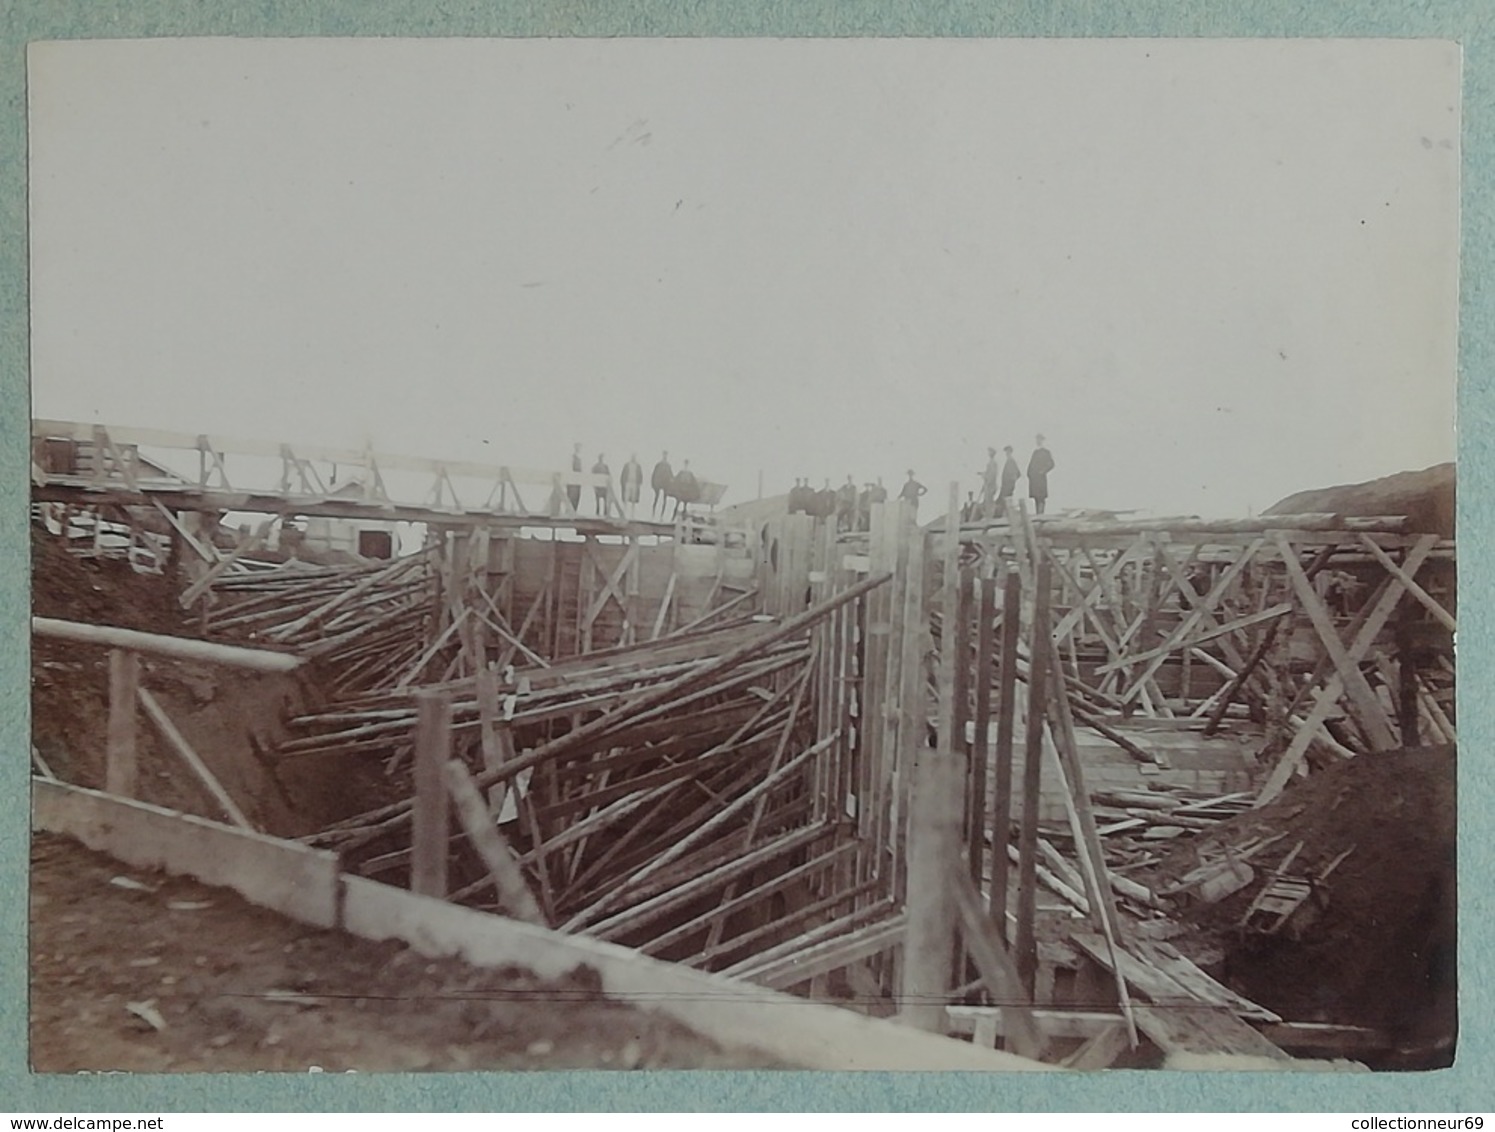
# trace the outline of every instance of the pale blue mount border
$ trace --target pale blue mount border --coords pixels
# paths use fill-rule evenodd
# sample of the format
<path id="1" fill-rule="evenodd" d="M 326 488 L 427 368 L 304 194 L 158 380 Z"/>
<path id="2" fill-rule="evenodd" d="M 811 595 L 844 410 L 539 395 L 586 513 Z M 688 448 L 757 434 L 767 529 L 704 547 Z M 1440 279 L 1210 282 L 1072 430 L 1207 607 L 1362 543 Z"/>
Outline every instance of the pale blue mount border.
<path id="1" fill-rule="evenodd" d="M 1495 1110 L 1495 1062 L 1492 1058 L 1492 839 L 1495 790 L 1489 763 L 1495 716 L 1478 691 L 1491 686 L 1490 614 L 1478 598 L 1491 584 L 1492 373 L 1495 369 L 1495 315 L 1489 292 L 1495 273 L 1495 5 L 1488 0 L 1394 3 L 1387 0 L 1253 0 L 1248 5 L 1222 0 L 1132 0 L 1124 5 L 1033 0 L 1005 5 L 967 0 L 769 3 L 750 0 L 614 0 L 610 4 L 557 1 L 273 0 L 136 0 L 117 6 L 78 0 L 7 0 L 0 14 L 0 373 L 6 396 L 0 400 L 0 606 L 9 649 L 0 660 L 0 739 L 11 754 L 0 773 L 0 881 L 12 897 L 0 907 L 0 1112 L 358 1110 L 932 1110 L 1061 1111 L 1066 1110 L 1468 1112 Z M 28 741 L 28 458 L 25 49 L 34 40 L 162 36 L 824 36 L 1013 37 L 1076 36 L 1441 38 L 1464 46 L 1460 446 L 1460 794 L 1461 1039 L 1455 1068 L 1429 1074 L 1146 1074 L 1066 1075 L 643 1073 L 296 1076 L 31 1076 L 26 1069 L 26 884 Z"/>

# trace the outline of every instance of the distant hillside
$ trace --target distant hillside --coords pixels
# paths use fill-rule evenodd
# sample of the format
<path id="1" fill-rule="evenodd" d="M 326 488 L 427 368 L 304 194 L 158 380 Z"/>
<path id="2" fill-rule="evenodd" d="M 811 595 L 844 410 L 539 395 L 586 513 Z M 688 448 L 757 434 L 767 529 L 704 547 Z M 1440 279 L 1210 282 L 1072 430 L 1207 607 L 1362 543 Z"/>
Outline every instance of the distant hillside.
<path id="1" fill-rule="evenodd" d="M 1406 515 L 1413 531 L 1450 537 L 1454 535 L 1456 486 L 1454 463 L 1444 463 L 1418 471 L 1403 472 L 1367 482 L 1301 491 L 1279 501 L 1263 513 L 1268 516 L 1310 513 L 1333 513 L 1345 515 Z"/>

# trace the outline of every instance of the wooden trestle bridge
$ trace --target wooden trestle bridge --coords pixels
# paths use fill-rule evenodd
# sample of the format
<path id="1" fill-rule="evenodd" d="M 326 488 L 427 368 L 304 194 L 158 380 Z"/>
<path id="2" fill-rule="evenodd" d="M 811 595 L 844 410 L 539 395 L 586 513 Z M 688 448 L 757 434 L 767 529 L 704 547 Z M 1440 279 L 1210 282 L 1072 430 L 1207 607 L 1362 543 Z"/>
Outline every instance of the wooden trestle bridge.
<path id="1" fill-rule="evenodd" d="M 182 599 L 209 639 L 294 653 L 315 667 L 319 702 L 283 724 L 273 760 L 387 777 L 396 800 L 305 834 L 308 844 L 338 850 L 348 871 L 454 901 L 623 944 L 653 956 L 844 1004 L 1034 1057 L 1081 1066 L 1107 1065 L 1134 1045 L 1281 1058 L 1285 1021 L 1230 992 L 1137 925 L 1166 914 L 1166 901 L 1115 869 L 1114 838 L 1159 798 L 1200 824 L 1277 795 L 1318 765 L 1404 746 L 1453 741 L 1454 544 L 1389 517 L 1291 516 L 1235 521 L 1080 522 L 1010 509 L 1002 520 L 962 527 L 953 488 L 948 522 L 921 529 L 905 504 L 874 504 L 869 531 L 849 534 L 803 514 L 692 538 L 669 526 L 567 515 L 565 486 L 591 477 L 419 462 L 436 480 L 424 504 L 329 498 L 298 450 L 260 446 L 285 464 L 276 491 L 231 489 L 223 447 L 191 437 L 202 463 L 196 481 L 159 484 L 134 471 L 122 443 L 161 447 L 171 437 L 38 422 L 35 499 L 72 506 L 151 507 L 186 535 L 190 510 L 418 516 L 433 532 L 420 554 L 346 566 L 254 565 L 252 548 L 209 547 Z M 103 458 L 86 470 L 48 471 L 46 441 L 85 439 Z M 1040 893 L 1084 919 L 1064 943 L 1042 938 Z M 492 497 L 466 509 L 448 491 L 460 479 L 489 479 Z M 574 529 L 575 541 L 524 537 L 521 526 Z M 378 485 L 387 463 L 364 457 L 365 483 Z M 316 452 L 347 465 L 359 454 Z"/>

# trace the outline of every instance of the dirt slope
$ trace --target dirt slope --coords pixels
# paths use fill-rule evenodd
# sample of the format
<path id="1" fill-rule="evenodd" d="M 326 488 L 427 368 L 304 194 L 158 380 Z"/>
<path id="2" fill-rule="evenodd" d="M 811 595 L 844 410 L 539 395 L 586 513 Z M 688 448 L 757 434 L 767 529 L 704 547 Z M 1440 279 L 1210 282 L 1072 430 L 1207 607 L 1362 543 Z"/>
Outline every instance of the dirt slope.
<path id="1" fill-rule="evenodd" d="M 387 1071 L 571 1068 L 767 1068 L 774 1061 L 753 1049 L 724 1049 L 669 1019 L 604 999 L 595 973 L 581 967 L 562 983 L 542 983 L 523 970 L 484 970 L 453 960 L 431 961 L 396 943 L 374 943 L 302 925 L 246 903 L 230 892 L 130 868 L 58 836 L 38 835 L 33 844 L 31 883 L 30 1062 L 36 1072 L 147 1071 Z"/>
<path id="2" fill-rule="evenodd" d="M 1189 942 L 1238 991 L 1294 1021 L 1358 1025 L 1386 1031 L 1401 1050 L 1404 1068 L 1449 1064 L 1456 1025 L 1455 751 L 1443 747 L 1379 753 L 1340 762 L 1293 786 L 1272 804 L 1221 823 L 1166 858 L 1148 879 L 1156 888 L 1187 872 L 1202 859 L 1220 859 L 1227 847 L 1278 834 L 1280 838 L 1249 861 L 1258 876 L 1254 884 L 1219 902 L 1186 904 L 1183 916 L 1198 932 Z M 1346 849 L 1349 853 L 1320 886 L 1319 898 L 1275 936 L 1242 931 L 1239 921 L 1271 872 L 1301 842 L 1292 873 L 1318 874 Z"/>
<path id="3" fill-rule="evenodd" d="M 1343 515 L 1404 515 L 1409 517 L 1412 531 L 1452 537 L 1454 533 L 1456 488 L 1455 464 L 1445 463 L 1417 471 L 1404 472 L 1362 483 L 1329 487 L 1298 492 L 1278 502 L 1264 512 L 1267 516 L 1309 513 L 1335 513 Z"/>

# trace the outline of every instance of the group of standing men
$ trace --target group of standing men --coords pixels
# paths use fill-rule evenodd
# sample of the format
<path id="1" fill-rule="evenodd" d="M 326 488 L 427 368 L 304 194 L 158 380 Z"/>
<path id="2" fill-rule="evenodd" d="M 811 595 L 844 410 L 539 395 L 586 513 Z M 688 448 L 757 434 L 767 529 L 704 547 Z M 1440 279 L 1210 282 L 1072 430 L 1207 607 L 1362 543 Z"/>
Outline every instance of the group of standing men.
<path id="1" fill-rule="evenodd" d="M 823 488 L 818 491 L 810 486 L 808 478 L 797 478 L 788 496 L 789 513 L 802 513 L 824 518 L 835 517 L 839 531 L 867 530 L 870 525 L 870 505 L 887 501 L 888 494 L 880 479 L 875 483 L 866 483 L 860 490 L 849 473 L 846 482 L 837 489 L 831 488 L 829 479 L 825 479 Z"/>
<path id="2" fill-rule="evenodd" d="M 649 481 L 654 493 L 651 516 L 663 519 L 670 510 L 670 500 L 675 502 L 670 517 L 680 517 L 691 503 L 699 501 L 701 494 L 700 484 L 687 459 L 678 473 L 672 469 L 667 450 L 653 468 Z M 630 518 L 634 517 L 641 495 L 643 480 L 643 470 L 635 452 L 621 470 L 619 481 L 620 498 Z M 594 485 L 594 511 L 597 516 L 606 515 L 611 473 L 604 456 L 600 453 L 590 470 L 592 474 L 610 477 L 607 486 Z M 566 488 L 572 509 L 580 512 L 581 486 L 573 483 Z M 572 472 L 579 473 L 584 470 L 581 444 L 575 444 L 571 461 Z"/>
<path id="3" fill-rule="evenodd" d="M 995 447 L 988 447 L 988 460 L 982 473 L 981 494 L 979 502 L 971 492 L 963 519 L 967 521 L 990 520 L 1002 515 L 1022 476 L 1011 446 L 1005 446 L 1000 462 Z M 1027 466 L 1028 494 L 1038 515 L 1045 512 L 1048 495 L 1048 477 L 1055 467 L 1054 459 L 1042 434 L 1035 436 L 1036 444 Z"/>
<path id="4" fill-rule="evenodd" d="M 880 478 L 875 484 L 867 483 L 859 491 L 852 476 L 848 475 L 845 483 L 835 490 L 827 479 L 820 490 L 813 489 L 807 478 L 797 478 L 788 496 L 788 511 L 826 518 L 834 517 L 840 531 L 867 530 L 870 524 L 870 505 L 887 501 L 888 494 Z M 1012 446 L 1006 446 L 999 461 L 996 448 L 988 448 L 988 460 L 982 475 L 980 500 L 971 492 L 962 515 L 963 522 L 991 519 L 1001 516 L 1024 474 L 1015 459 Z M 1055 460 L 1039 434 L 1027 467 L 1028 493 L 1037 514 L 1045 513 L 1048 496 L 1048 477 L 1055 467 Z M 915 472 L 911 468 L 898 494 L 899 499 L 915 507 L 928 489 L 916 479 Z"/>

